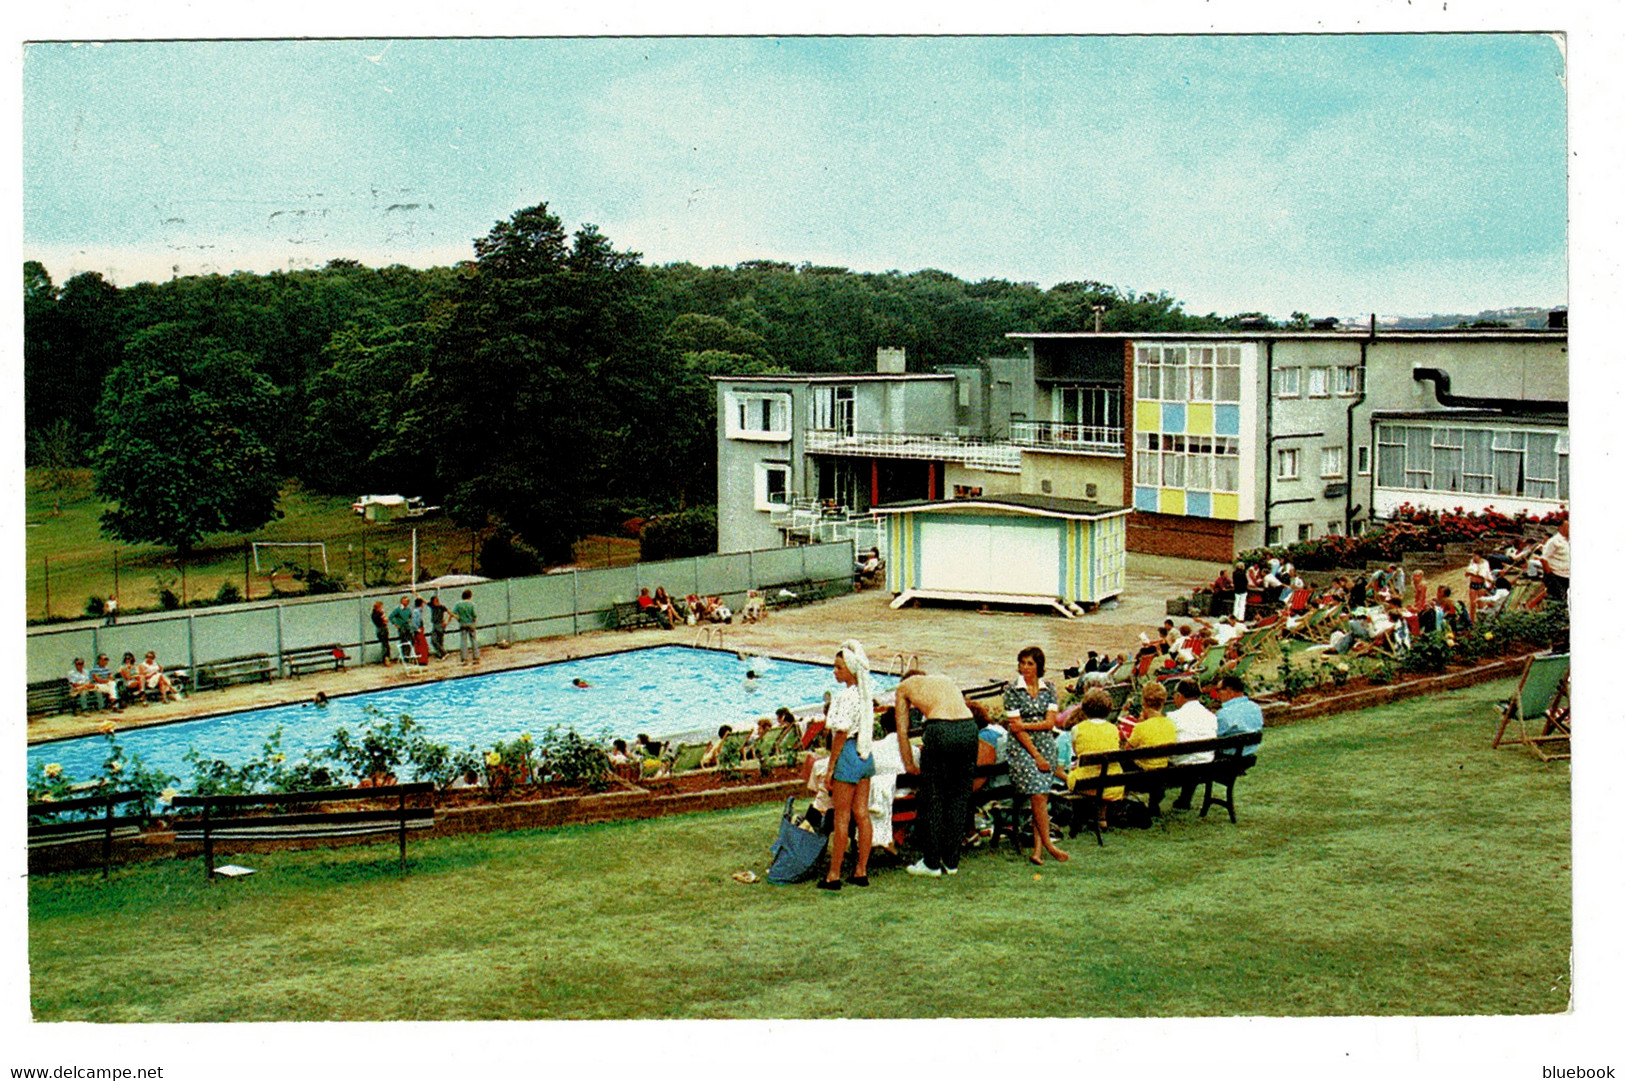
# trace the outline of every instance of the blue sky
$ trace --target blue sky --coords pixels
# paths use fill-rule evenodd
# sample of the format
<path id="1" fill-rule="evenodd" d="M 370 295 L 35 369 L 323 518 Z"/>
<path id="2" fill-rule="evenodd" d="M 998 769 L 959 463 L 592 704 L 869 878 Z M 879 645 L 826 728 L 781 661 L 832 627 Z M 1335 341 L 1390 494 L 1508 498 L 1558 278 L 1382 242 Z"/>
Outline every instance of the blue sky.
<path id="1" fill-rule="evenodd" d="M 56 281 L 93 269 L 122 284 L 190 272 L 318 266 L 337 255 L 377 264 L 443 265 L 471 255 L 471 241 L 514 210 L 544 200 L 570 224 L 590 221 L 652 262 L 730 263 L 755 258 L 1053 282 L 1083 278 L 1174 293 L 1192 310 L 1396 314 L 1566 302 L 1565 55 L 1548 35 L 1359 36 L 662 38 L 140 42 L 28 45 L 23 54 L 23 235 L 25 256 L 43 261 Z"/>

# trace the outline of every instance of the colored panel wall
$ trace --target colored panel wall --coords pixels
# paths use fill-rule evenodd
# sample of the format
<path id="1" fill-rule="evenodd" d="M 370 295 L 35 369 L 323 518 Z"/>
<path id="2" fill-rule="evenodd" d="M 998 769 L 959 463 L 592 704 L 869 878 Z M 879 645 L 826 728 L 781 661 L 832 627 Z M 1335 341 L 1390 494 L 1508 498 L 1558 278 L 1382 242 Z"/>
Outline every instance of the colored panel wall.
<path id="1" fill-rule="evenodd" d="M 1155 432 L 1161 430 L 1162 414 L 1160 403 L 1153 401 L 1137 401 L 1135 405 L 1135 427 L 1137 431 Z"/>
<path id="2" fill-rule="evenodd" d="M 1237 436 L 1241 435 L 1240 412 L 1240 406 L 1233 404 L 1215 404 L 1213 408 L 1214 416 L 1214 434 Z"/>
<path id="3" fill-rule="evenodd" d="M 1185 491 L 1179 489 L 1161 488 L 1158 510 L 1162 513 L 1173 515 L 1182 515 L 1186 513 Z"/>
<path id="4" fill-rule="evenodd" d="M 1149 487 L 1136 487 L 1134 494 L 1134 509 L 1145 511 L 1158 511 L 1160 504 L 1158 494 L 1158 489 Z"/>
<path id="5" fill-rule="evenodd" d="M 1192 491 L 1185 494 L 1186 514 L 1193 516 L 1212 517 L 1212 495 L 1207 492 L 1198 492 Z"/>
<path id="6" fill-rule="evenodd" d="M 1185 430 L 1188 434 L 1203 435 L 1214 435 L 1214 405 L 1210 403 L 1194 402 L 1186 405 L 1186 426 Z"/>
<path id="7" fill-rule="evenodd" d="M 1181 403 L 1162 403 L 1161 408 L 1161 430 L 1166 433 L 1178 434 L 1185 432 L 1185 405 Z"/>
<path id="8" fill-rule="evenodd" d="M 1226 520 L 1239 520 L 1239 496 L 1234 493 L 1215 493 L 1212 498 L 1211 517 Z"/>

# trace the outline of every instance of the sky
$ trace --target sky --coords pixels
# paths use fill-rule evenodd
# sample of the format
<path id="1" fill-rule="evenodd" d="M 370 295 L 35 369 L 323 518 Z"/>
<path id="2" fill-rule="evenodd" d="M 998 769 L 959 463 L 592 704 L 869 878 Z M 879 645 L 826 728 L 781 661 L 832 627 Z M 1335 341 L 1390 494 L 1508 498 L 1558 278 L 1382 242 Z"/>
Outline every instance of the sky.
<path id="1" fill-rule="evenodd" d="M 24 47 L 22 67 L 22 248 L 58 281 L 92 270 L 121 285 L 180 274 L 315 267 L 339 256 L 369 264 L 446 265 L 472 256 L 472 240 L 516 210 L 544 201 L 571 226 L 588 221 L 650 263 L 726 264 L 764 258 L 876 271 L 938 268 L 970 280 L 1101 281 L 1135 291 L 1167 290 L 1194 313 L 1426 314 L 1567 303 L 1565 42 L 1547 34 L 621 38 L 36 42 Z"/>

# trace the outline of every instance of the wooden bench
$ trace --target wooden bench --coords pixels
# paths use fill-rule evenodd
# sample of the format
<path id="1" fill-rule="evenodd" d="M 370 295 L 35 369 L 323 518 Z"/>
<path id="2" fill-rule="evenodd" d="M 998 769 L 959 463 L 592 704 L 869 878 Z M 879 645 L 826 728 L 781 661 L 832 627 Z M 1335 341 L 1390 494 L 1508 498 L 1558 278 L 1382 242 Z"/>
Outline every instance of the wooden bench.
<path id="1" fill-rule="evenodd" d="M 416 782 L 408 784 L 367 788 L 342 788 L 278 794 L 177 797 L 173 803 L 177 811 L 196 810 L 201 814 L 178 821 L 175 838 L 180 842 L 202 843 L 207 878 L 215 878 L 215 847 L 224 842 L 307 840 L 388 834 L 398 837 L 401 869 L 406 870 L 406 832 L 434 826 L 434 805 L 408 805 L 408 797 L 433 797 L 433 782 Z M 371 803 L 375 806 L 344 810 L 330 809 L 333 804 Z"/>
<path id="2" fill-rule="evenodd" d="M 349 658 L 340 644 L 336 643 L 285 651 L 283 655 L 283 662 L 287 669 L 290 677 L 296 677 L 306 671 L 317 671 L 325 669 L 342 670 L 345 663 Z"/>
<path id="3" fill-rule="evenodd" d="M 1125 768 L 1123 772 L 1080 780 L 1068 791 L 1051 793 L 1051 803 L 1068 803 L 1071 813 L 1070 836 L 1076 837 L 1085 825 L 1094 832 L 1098 845 L 1105 843 L 1098 824 L 1104 790 L 1120 788 L 1130 791 L 1180 790 L 1184 785 L 1203 786 L 1204 794 L 1200 815 L 1204 818 L 1212 805 L 1226 808 L 1232 823 L 1236 822 L 1234 784 L 1255 763 L 1256 755 L 1238 757 L 1240 748 L 1261 741 L 1259 733 L 1242 733 L 1217 738 L 1082 755 L 1074 759 L 1070 768 L 1116 764 L 1126 766 L 1144 759 L 1160 759 L 1212 751 L 1215 758 L 1209 762 L 1167 766 L 1148 770 Z M 1224 787 L 1224 798 L 1215 798 L 1213 791 L 1215 785 Z"/>
<path id="4" fill-rule="evenodd" d="M 973 790 L 968 805 L 971 811 L 991 803 L 1002 805 L 994 808 L 994 835 L 989 847 L 995 846 L 1001 833 L 1009 835 L 1011 831 L 1005 827 L 1008 815 L 1007 804 L 1017 796 L 1010 781 L 1006 762 L 995 762 L 976 766 L 973 775 L 973 785 L 978 781 L 983 783 Z M 893 828 L 908 831 L 917 821 L 920 808 L 918 794 L 920 776 L 905 773 L 897 775 L 892 814 Z M 972 827 L 968 821 L 964 827 L 967 835 Z"/>
<path id="5" fill-rule="evenodd" d="M 29 683 L 27 687 L 27 715 L 34 716 L 60 713 L 70 711 L 77 712 L 79 705 L 66 678 L 59 678 Z M 84 699 L 101 699 L 101 694 L 91 691 Z"/>
<path id="6" fill-rule="evenodd" d="M 661 627 L 662 625 L 653 615 L 651 610 L 643 608 L 635 601 L 629 602 L 613 602 L 611 608 L 606 614 L 606 621 L 610 629 L 631 630 L 642 626 Z"/>
<path id="7" fill-rule="evenodd" d="M 222 688 L 231 684 L 255 681 L 268 681 L 275 675 L 277 666 L 270 654 L 260 653 L 217 660 L 198 665 L 196 671 L 196 685 L 199 690 L 209 687 Z"/>
<path id="8" fill-rule="evenodd" d="M 101 794 L 67 800 L 34 802 L 28 805 L 28 845 L 29 849 L 96 840 L 101 840 L 102 878 L 108 877 L 114 838 L 137 835 L 149 818 L 148 796 L 142 792 L 130 791 Z M 115 813 L 115 808 L 132 803 L 134 808 L 122 814 Z M 64 813 L 73 817 L 62 820 Z"/>

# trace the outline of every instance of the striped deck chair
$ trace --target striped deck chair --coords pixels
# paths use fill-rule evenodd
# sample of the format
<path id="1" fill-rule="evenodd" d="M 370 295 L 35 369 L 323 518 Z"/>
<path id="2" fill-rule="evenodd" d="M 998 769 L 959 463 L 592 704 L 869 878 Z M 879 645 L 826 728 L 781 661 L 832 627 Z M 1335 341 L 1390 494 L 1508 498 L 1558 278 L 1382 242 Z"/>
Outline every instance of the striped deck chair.
<path id="1" fill-rule="evenodd" d="M 1568 691 L 1570 656 L 1566 654 L 1549 654 L 1530 657 L 1517 688 L 1508 701 L 1497 708 L 1501 711 L 1501 723 L 1492 742 L 1492 749 L 1507 745 L 1524 746 L 1543 761 L 1570 758 L 1570 712 L 1568 704 Z M 1543 721 L 1539 734 L 1531 734 L 1529 728 L 1537 719 Z M 1561 743 L 1562 749 L 1548 752 L 1548 746 Z M 1516 727 L 1516 736 L 1508 735 L 1508 727 Z"/>
<path id="2" fill-rule="evenodd" d="M 667 772 L 674 775 L 697 770 L 709 746 L 708 742 L 680 744 L 676 747 L 669 764 Z"/>

